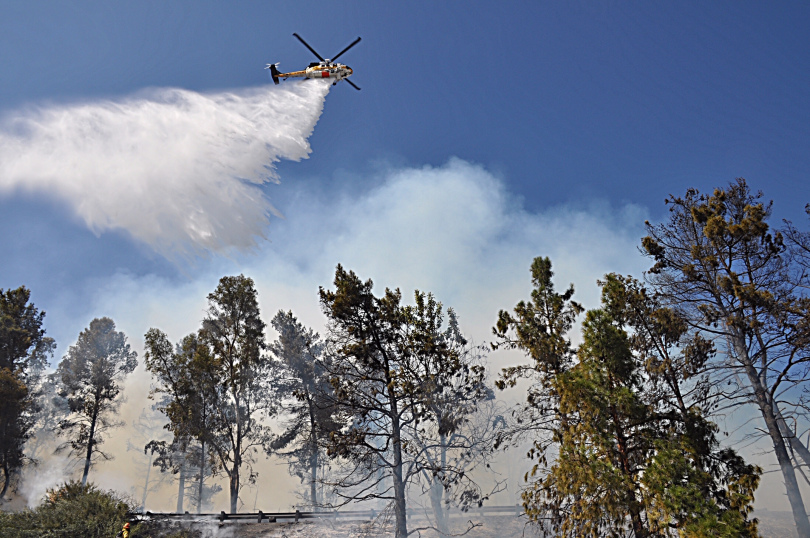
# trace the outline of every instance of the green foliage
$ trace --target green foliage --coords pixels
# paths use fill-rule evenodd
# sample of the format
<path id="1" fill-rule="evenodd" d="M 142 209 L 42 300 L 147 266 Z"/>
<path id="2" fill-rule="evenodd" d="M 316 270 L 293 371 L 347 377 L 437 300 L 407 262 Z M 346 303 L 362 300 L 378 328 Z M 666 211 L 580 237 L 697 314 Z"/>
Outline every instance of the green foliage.
<path id="1" fill-rule="evenodd" d="M 547 463 L 546 453 L 559 438 L 560 427 L 567 423 L 568 417 L 559 410 L 559 398 L 552 382 L 556 376 L 566 372 L 575 361 L 575 352 L 569 339 L 569 333 L 573 327 L 579 314 L 585 309 L 572 299 L 575 290 L 572 284 L 564 293 L 557 293 L 552 280 L 553 274 L 550 258 L 536 257 L 531 264 L 531 279 L 534 287 L 530 301 L 520 301 L 512 312 L 501 310 L 493 334 L 497 340 L 492 345 L 493 349 L 517 349 L 527 354 L 532 359 L 529 364 L 508 367 L 504 369 L 495 384 L 501 390 L 516 386 L 521 379 L 528 379 L 532 384 L 527 388 L 525 404 L 515 412 L 515 422 L 517 426 L 499 439 L 496 447 L 515 439 L 522 439 L 526 434 L 532 437 L 533 446 L 529 453 L 529 458 L 537 460 L 527 475 L 535 476 L 542 471 L 542 466 Z M 539 515 L 531 513 L 535 508 L 527 507 L 530 515 Z"/>
<path id="2" fill-rule="evenodd" d="M 22 449 L 29 438 L 38 410 L 36 399 L 40 375 L 55 347 L 53 339 L 46 337 L 42 326 L 45 314 L 29 303 L 30 291 L 23 286 L 17 289 L 4 291 L 0 287 L 0 474 L 0 499 L 4 496 L 26 459 Z"/>
<path id="3" fill-rule="evenodd" d="M 30 291 L 22 286 L 16 289 L 3 291 L 0 287 L 0 368 L 8 369 L 13 372 L 23 371 L 28 372 L 42 370 L 47 364 L 47 359 L 52 353 L 55 346 L 53 339 L 46 337 L 42 325 L 44 320 L 45 312 L 38 310 L 33 303 L 29 303 Z"/>
<path id="4" fill-rule="evenodd" d="M 230 510 L 236 513 L 239 489 L 245 484 L 243 473 L 247 468 L 249 481 L 256 478 L 252 470 L 253 455 L 257 449 L 268 448 L 271 440 L 270 429 L 263 420 L 276 414 L 276 404 L 272 382 L 272 362 L 263 352 L 266 348 L 264 332 L 265 325 L 260 316 L 256 289 L 252 279 L 241 275 L 222 277 L 215 291 L 209 294 L 207 315 L 198 333 L 185 337 L 175 351 L 164 333 L 154 328 L 146 333 L 147 367 L 160 381 L 154 393 L 161 393 L 167 398 L 159 404 L 170 420 L 169 428 L 179 440 L 196 439 L 217 472 L 224 472 L 229 478 Z"/>
<path id="5" fill-rule="evenodd" d="M 680 537 L 717 537 L 758 536 L 756 520 L 747 520 L 753 509 L 753 496 L 759 482 L 759 469 L 747 464 L 731 450 L 717 451 L 714 456 L 723 468 L 724 474 L 701 466 L 701 455 L 691 446 L 688 438 L 681 438 L 679 443 L 670 441 L 668 445 L 660 444 L 643 477 L 643 485 L 647 493 L 646 508 L 651 528 L 663 532 L 674 521 Z"/>
<path id="6" fill-rule="evenodd" d="M 28 388 L 18 375 L 6 368 L 1 368 L 0 373 L 0 468 L 2 475 L 0 486 L 0 498 L 3 497 L 11 484 L 13 478 L 22 466 L 25 460 L 23 449 L 25 443 L 28 438 L 32 422 L 31 417 L 31 410 L 34 404 L 30 397 Z"/>
<path id="7" fill-rule="evenodd" d="M 504 371 L 502 387 L 510 383 L 520 374 L 535 382 L 524 416 L 530 419 L 525 428 L 540 434 L 530 455 L 535 461 L 529 474 L 534 477 L 522 496 L 528 516 L 563 536 L 661 536 L 757 536 L 756 521 L 748 521 L 761 470 L 746 463 L 730 449 L 720 449 L 716 436 L 717 427 L 704 416 L 714 400 L 704 367 L 714 351 L 710 343 L 689 333 L 684 317 L 651 298 L 641 284 L 629 277 L 608 274 L 602 285 L 602 309 L 589 311 L 582 326 L 582 342 L 574 357 L 560 329 L 569 329 L 577 310 L 567 297 L 554 293 L 550 283 L 550 261 L 537 258 L 532 272 L 537 275 L 531 308 L 521 302 L 513 315 L 501 312 L 495 334 L 501 338 L 500 344 L 524 350 L 534 359 L 534 364 Z M 551 323 L 555 319 L 564 319 L 566 323 Z"/>
<path id="8" fill-rule="evenodd" d="M 187 335 L 174 349 L 166 334 L 152 327 L 145 335 L 145 353 L 144 357 L 146 369 L 152 373 L 157 383 L 150 392 L 150 397 L 160 396 L 156 407 L 168 417 L 170 423 L 165 427 L 174 433 L 175 438 L 173 445 L 187 445 L 190 438 L 204 438 L 212 426 L 208 417 L 212 411 L 207 396 L 215 390 L 211 383 L 207 383 L 215 374 L 206 370 L 212 361 L 208 347 L 200 344 L 196 334 Z"/>
<path id="9" fill-rule="evenodd" d="M 690 188 L 683 197 L 670 196 L 670 218 L 659 224 L 646 223 L 647 235 L 641 244 L 654 263 L 647 278 L 656 295 L 687 322 L 692 336 L 718 342 L 722 360 L 709 361 L 706 366 L 723 386 L 724 406 L 754 404 L 761 415 L 762 422 L 754 435 L 768 436 L 780 469 L 799 535 L 810 536 L 810 527 L 795 469 L 810 464 L 810 451 L 798 434 L 807 428 L 807 381 L 810 368 L 810 301 L 808 297 L 808 234 L 799 231 L 789 223 L 780 230 L 770 228 L 771 203 L 764 203 L 762 193 L 752 191 L 743 178 L 739 179 L 706 195 Z"/>
<path id="10" fill-rule="evenodd" d="M 156 407 L 170 420 L 164 427 L 173 433 L 174 437 L 171 442 L 152 440 L 143 448 L 156 456 L 152 463 L 163 472 L 170 472 L 178 476 L 179 484 L 177 510 L 182 511 L 185 493 L 188 487 L 199 511 L 212 494 L 220 490 L 219 486 L 204 485 L 205 480 L 213 471 L 213 455 L 206 448 L 211 446 L 206 444 L 213 434 L 214 398 L 218 376 L 213 367 L 209 347 L 201 345 L 196 334 L 187 335 L 174 349 L 165 333 L 152 327 L 145 335 L 145 353 L 144 358 L 147 371 L 151 372 L 156 382 L 149 396 L 158 400 Z M 195 484 L 186 483 L 186 473 L 195 468 Z"/>
<path id="11" fill-rule="evenodd" d="M 91 484 L 83 485 L 79 482 L 73 481 L 48 491 L 42 503 L 35 509 L 12 513 L 0 513 L 0 536 L 7 538 L 72 538 L 76 537 L 91 538 L 107 538 L 115 536 L 123 527 L 129 508 L 126 500 L 113 491 L 101 491 Z M 132 529 L 132 537 L 139 536 L 138 529 L 135 524 Z"/>

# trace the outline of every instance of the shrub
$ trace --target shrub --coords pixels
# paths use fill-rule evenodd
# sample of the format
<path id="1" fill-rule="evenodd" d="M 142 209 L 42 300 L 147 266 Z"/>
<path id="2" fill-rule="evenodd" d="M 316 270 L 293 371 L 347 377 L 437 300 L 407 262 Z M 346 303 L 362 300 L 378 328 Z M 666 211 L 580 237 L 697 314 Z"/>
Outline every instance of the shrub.
<path id="1" fill-rule="evenodd" d="M 83 485 L 75 480 L 53 489 L 48 490 L 42 503 L 37 508 L 14 513 L 0 513 L 0 538 L 73 538 L 77 537 L 96 538 L 111 538 L 119 532 L 126 521 L 129 508 L 127 501 L 114 491 L 103 491 L 90 484 Z M 133 526 L 133 537 L 138 535 L 136 526 Z"/>

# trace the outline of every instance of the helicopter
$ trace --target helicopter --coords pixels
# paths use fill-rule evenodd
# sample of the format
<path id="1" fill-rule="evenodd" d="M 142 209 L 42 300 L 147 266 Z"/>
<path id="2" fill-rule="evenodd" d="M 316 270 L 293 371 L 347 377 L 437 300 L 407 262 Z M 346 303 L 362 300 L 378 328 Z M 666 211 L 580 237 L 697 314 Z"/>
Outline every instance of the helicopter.
<path id="1" fill-rule="evenodd" d="M 344 80 L 358 91 L 360 88 L 347 78 L 353 74 L 353 70 L 346 65 L 339 63 L 334 63 L 336 59 L 350 49 L 361 40 L 360 36 L 331 59 L 325 59 L 320 55 L 302 38 L 296 33 L 292 34 L 321 61 L 313 62 L 304 70 L 282 73 L 277 70 L 278 63 L 272 64 L 267 64 L 265 69 L 269 69 L 274 83 L 278 86 L 280 78 L 286 79 L 292 77 L 297 77 L 311 79 L 333 79 L 332 85 L 336 85 L 339 81 Z"/>

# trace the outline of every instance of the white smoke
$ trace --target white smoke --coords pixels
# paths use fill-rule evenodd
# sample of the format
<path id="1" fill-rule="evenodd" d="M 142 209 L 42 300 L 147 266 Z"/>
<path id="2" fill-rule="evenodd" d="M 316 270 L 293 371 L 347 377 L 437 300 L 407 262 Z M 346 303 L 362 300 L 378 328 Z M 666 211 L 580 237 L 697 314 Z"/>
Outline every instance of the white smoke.
<path id="1" fill-rule="evenodd" d="M 46 458 L 39 466 L 34 469 L 28 468 L 24 472 L 19 492 L 26 500 L 28 508 L 33 508 L 39 505 L 42 501 L 48 489 L 54 488 L 69 479 L 69 474 L 68 469 L 75 466 L 76 462 L 62 456 L 53 454 Z"/>
<path id="2" fill-rule="evenodd" d="M 8 115 L 0 123 L 0 195 L 22 190 L 49 195 L 67 203 L 94 233 L 122 229 L 167 257 L 252 247 L 267 225 L 270 213 L 277 213 L 260 189 L 260 184 L 278 179 L 273 165 L 281 159 L 296 160 L 306 158 L 311 150 L 307 140 L 320 116 L 329 85 L 323 81 L 306 81 L 297 83 L 207 94 L 179 89 L 153 89 L 131 98 L 69 105 L 34 107 Z"/>

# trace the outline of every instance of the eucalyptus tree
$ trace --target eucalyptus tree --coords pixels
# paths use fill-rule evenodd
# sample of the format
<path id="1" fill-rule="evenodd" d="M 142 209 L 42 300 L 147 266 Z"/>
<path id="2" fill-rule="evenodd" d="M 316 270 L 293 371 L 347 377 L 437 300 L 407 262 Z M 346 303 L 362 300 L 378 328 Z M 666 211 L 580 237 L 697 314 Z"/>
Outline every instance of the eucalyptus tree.
<path id="1" fill-rule="evenodd" d="M 185 509 L 185 503 L 187 499 L 190 505 L 195 506 L 196 513 L 200 514 L 205 506 L 209 505 L 213 496 L 222 490 L 221 486 L 212 482 L 208 479 L 214 475 L 210 454 L 203 451 L 205 445 L 190 438 L 175 437 L 169 441 L 165 440 L 150 440 L 143 448 L 144 453 L 150 456 L 152 465 L 158 468 L 163 475 L 171 474 L 177 482 L 177 498 L 175 512 L 182 513 Z"/>
<path id="2" fill-rule="evenodd" d="M 484 468 L 489 469 L 495 441 L 506 429 L 506 408 L 494 400 L 494 393 L 483 376 L 460 375 L 434 385 L 432 392 L 425 397 L 429 420 L 423 420 L 408 439 L 419 454 L 421 472 L 415 477 L 428 497 L 438 532 L 443 535 L 450 534 L 448 508 L 456 506 L 464 511 L 473 506 L 480 506 L 490 495 L 503 489 L 504 482 L 496 480 L 491 491 L 485 492 L 474 477 L 475 471 Z M 487 350 L 485 346 L 473 345 L 462 335 L 455 312 L 447 308 L 447 328 L 436 336 L 436 340 L 454 352 L 466 368 L 474 368 L 483 373 L 486 364 Z"/>
<path id="3" fill-rule="evenodd" d="M 334 392 L 334 400 L 340 411 L 351 417 L 350 425 L 329 436 L 328 453 L 349 462 L 345 473 L 336 482 L 338 493 L 346 502 L 371 499 L 384 499 L 392 503 L 396 521 L 396 537 L 403 538 L 408 535 L 406 512 L 406 492 L 409 484 L 425 469 L 445 473 L 448 481 L 457 469 L 438 469 L 427 459 L 417 440 L 421 428 L 438 420 L 430 407 L 444 391 L 457 391 L 456 398 L 463 399 L 483 390 L 484 369 L 479 365 L 471 365 L 443 338 L 444 308 L 431 294 L 415 291 L 415 305 L 402 306 L 400 292 L 387 289 L 382 297 L 374 296 L 372 280 L 362 282 L 354 272 L 344 270 L 339 264 L 335 272 L 334 291 L 319 289 L 321 306 L 328 319 L 327 345 L 330 358 L 327 366 Z"/>
<path id="4" fill-rule="evenodd" d="M 24 445 L 29 438 L 36 418 L 38 407 L 36 396 L 41 374 L 55 348 L 54 340 L 46 336 L 42 326 L 45 314 L 29 302 L 30 291 L 22 286 L 16 289 L 0 290 L 0 470 L 2 474 L 0 485 L 0 500 L 5 495 L 25 461 Z"/>
<path id="5" fill-rule="evenodd" d="M 208 473 L 223 473 L 229 478 L 230 512 L 236 512 L 245 468 L 251 481 L 257 475 L 252 471 L 253 455 L 258 449 L 268 449 L 272 434 L 264 420 L 276 414 L 276 401 L 272 384 L 273 364 L 263 352 L 266 348 L 264 332 L 265 325 L 260 316 L 256 291 L 252 279 L 240 275 L 222 277 L 215 291 L 209 294 L 207 314 L 198 333 L 187 336 L 174 350 L 165 334 L 153 328 L 146 335 L 147 367 L 159 381 L 154 392 L 165 394 L 161 408 L 169 418 L 168 428 L 176 435 L 172 446 L 182 448 L 183 458 L 163 456 L 160 462 L 169 466 L 185 466 L 189 450 L 197 453 L 198 509 L 206 496 L 203 481 Z M 189 444 L 193 439 L 199 444 L 195 448 Z M 167 449 L 156 445 L 154 449 Z"/>
<path id="6" fill-rule="evenodd" d="M 770 440 L 780 469 L 799 536 L 810 536 L 810 527 L 791 454 L 798 455 L 810 464 L 810 454 L 791 424 L 784 420 L 785 411 L 794 411 L 801 402 L 801 393 L 810 370 L 810 306 L 806 291 L 806 269 L 802 269 L 802 234 L 788 228 L 788 234 L 798 252 L 789 249 L 781 232 L 770 229 L 771 204 L 762 203 L 762 192 L 752 192 L 741 177 L 724 189 L 718 188 L 710 196 L 689 188 L 684 197 L 669 196 L 670 214 L 668 221 L 655 225 L 647 223 L 647 234 L 642 243 L 645 253 L 655 261 L 647 276 L 653 290 L 686 319 L 692 331 L 716 342 L 722 353 L 715 365 L 717 379 L 723 381 L 727 405 L 754 404 L 762 420 L 760 428 Z"/>
<path id="7" fill-rule="evenodd" d="M 166 334 L 152 327 L 145 335 L 145 364 L 155 381 L 149 397 L 157 400 L 156 407 L 169 419 L 165 427 L 174 435 L 171 441 L 153 440 L 146 444 L 144 451 L 155 455 L 154 463 L 160 470 L 177 476 L 178 488 L 176 511 L 182 513 L 187 489 L 192 488 L 192 478 L 196 481 L 197 512 L 200 513 L 204 496 L 204 480 L 210 473 L 209 457 L 206 442 L 211 438 L 213 407 L 213 395 L 216 389 L 210 381 L 213 376 L 205 376 L 203 369 L 211 363 L 208 347 L 200 345 L 196 334 L 187 335 L 180 343 L 173 347 Z M 192 477 L 193 468 L 197 469 L 196 476 Z M 191 458 L 193 452 L 197 452 L 196 457 Z"/>
<path id="8" fill-rule="evenodd" d="M 123 422 L 116 420 L 116 413 L 120 405 L 120 395 L 125 377 L 137 367 L 137 353 L 131 350 L 124 333 L 115 330 L 115 324 L 111 318 L 95 318 L 87 328 L 80 333 L 75 345 L 71 346 L 59 365 L 56 373 L 59 383 L 59 394 L 67 400 L 70 413 L 58 423 L 60 433 L 69 439 L 58 448 L 84 457 L 82 484 L 86 484 L 90 466 L 96 455 L 108 461 L 112 457 L 100 449 L 106 433 L 113 428 L 122 426 Z"/>
<path id="9" fill-rule="evenodd" d="M 204 386 L 214 389 L 207 397 L 211 406 L 211 430 L 207 437 L 208 450 L 214 455 L 217 467 L 228 476 L 231 513 L 237 511 L 239 490 L 243 485 L 243 471 L 247 468 L 248 480 L 256 480 L 252 467 L 254 453 L 258 450 L 266 450 L 273 435 L 265 420 L 277 414 L 277 404 L 273 383 L 273 363 L 265 353 L 265 323 L 261 320 L 256 290 L 252 279 L 240 275 L 222 277 L 215 291 L 208 295 L 208 311 L 198 335 L 199 343 L 208 350 L 195 370 Z"/>
<path id="10" fill-rule="evenodd" d="M 214 490 L 204 485 L 205 476 L 222 472 L 229 478 L 230 512 L 237 512 L 239 491 L 243 485 L 243 471 L 247 466 L 249 479 L 256 478 L 252 470 L 253 455 L 257 449 L 268 449 L 272 434 L 263 420 L 276 414 L 276 402 L 272 382 L 273 370 L 272 363 L 263 352 L 265 348 L 264 323 L 260 317 L 256 292 L 252 279 L 240 275 L 235 277 L 222 277 L 215 291 L 209 294 L 207 314 L 196 334 L 187 335 L 174 349 L 166 334 L 157 329 L 151 329 L 146 333 L 147 368 L 158 380 L 152 395 L 162 393 L 160 408 L 170 420 L 167 428 L 175 434 L 171 445 L 156 443 L 146 447 L 160 452 L 157 463 L 180 474 L 180 492 L 185 488 L 187 460 L 192 456 L 198 471 L 196 497 L 198 512 L 205 498 Z"/>
<path id="11" fill-rule="evenodd" d="M 126 443 L 127 452 L 135 452 L 136 455 L 133 462 L 138 468 L 138 475 L 143 478 L 143 486 L 136 485 L 132 487 L 133 497 L 139 489 L 141 493 L 141 500 L 136 510 L 145 513 L 148 495 L 158 490 L 162 485 L 166 477 L 165 475 L 159 475 L 156 480 L 152 470 L 156 452 L 144 450 L 144 444 L 153 442 L 152 438 L 159 432 L 165 421 L 162 415 L 155 406 L 143 407 L 139 416 L 131 422 L 128 428 L 129 434 Z"/>

